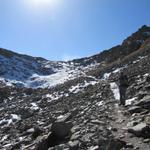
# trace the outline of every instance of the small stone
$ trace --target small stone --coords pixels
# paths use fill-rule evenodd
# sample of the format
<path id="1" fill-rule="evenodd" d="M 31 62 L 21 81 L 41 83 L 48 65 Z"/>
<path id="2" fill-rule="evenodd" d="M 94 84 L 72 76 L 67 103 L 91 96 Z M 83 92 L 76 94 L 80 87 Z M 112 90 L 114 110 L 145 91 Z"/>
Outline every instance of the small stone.
<path id="1" fill-rule="evenodd" d="M 68 144 L 70 148 L 70 150 L 78 150 L 79 148 L 79 141 L 72 141 L 74 142 L 71 141 L 69 142 L 68 143 Z"/>
<path id="2" fill-rule="evenodd" d="M 150 143 L 150 139 L 144 139 L 143 142 L 146 143 Z"/>
<path id="3" fill-rule="evenodd" d="M 140 149 L 137 145 L 134 149 L 135 150 L 139 150 Z"/>
<path id="4" fill-rule="evenodd" d="M 94 124 L 99 125 L 103 125 L 106 124 L 102 121 L 98 120 L 92 120 L 91 123 Z"/>
<path id="5" fill-rule="evenodd" d="M 119 138 L 122 139 L 126 136 L 123 135 L 120 135 Z"/>
<path id="6" fill-rule="evenodd" d="M 119 131 L 118 130 L 117 128 L 112 128 L 111 130 L 115 132 Z"/>
<path id="7" fill-rule="evenodd" d="M 43 131 L 38 127 L 35 127 L 34 130 L 33 134 L 32 132 L 32 136 L 35 140 L 38 136 L 40 136 Z"/>
<path id="8" fill-rule="evenodd" d="M 99 150 L 99 146 L 93 146 L 88 149 L 89 150 Z"/>
<path id="9" fill-rule="evenodd" d="M 126 146 L 126 142 L 124 141 L 122 141 L 118 139 L 114 139 L 108 140 L 110 139 L 101 138 L 99 141 L 99 145 L 100 149 L 116 150 L 120 150 L 120 149 Z"/>
<path id="10" fill-rule="evenodd" d="M 71 113 L 67 113 L 67 114 L 59 116 L 58 118 L 58 122 L 65 122 L 69 121 L 72 117 L 72 114 Z"/>
<path id="11" fill-rule="evenodd" d="M 134 106 L 128 109 L 128 110 L 131 114 L 136 113 L 140 113 L 143 109 L 139 106 Z"/>
<path id="12" fill-rule="evenodd" d="M 126 146 L 126 148 L 134 148 L 133 144 L 131 143 L 127 143 Z"/>
<path id="13" fill-rule="evenodd" d="M 80 135 L 81 136 L 80 132 L 77 132 L 73 134 L 70 139 L 72 140 L 76 140 L 79 139 Z"/>

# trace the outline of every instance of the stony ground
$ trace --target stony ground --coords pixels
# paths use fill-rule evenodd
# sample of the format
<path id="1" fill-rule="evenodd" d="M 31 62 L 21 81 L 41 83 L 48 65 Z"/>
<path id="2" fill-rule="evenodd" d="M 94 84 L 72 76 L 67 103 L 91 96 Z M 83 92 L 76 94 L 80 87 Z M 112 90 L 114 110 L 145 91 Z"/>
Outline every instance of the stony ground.
<path id="1" fill-rule="evenodd" d="M 114 91 L 118 90 L 116 85 L 113 90 L 109 81 L 98 80 L 94 85 L 89 85 L 73 93 L 67 91 L 63 93 L 60 91 L 50 92 L 49 88 L 44 90 L 40 89 L 36 90 L 18 89 L 13 89 L 8 100 L 1 104 L 0 111 L 1 118 L 0 124 L 1 128 L 0 133 L 0 149 L 5 150 L 22 149 L 33 150 L 31 149 L 44 150 L 58 149 L 67 150 L 112 150 L 129 149 L 150 150 L 150 127 L 149 129 L 150 121 L 150 114 L 149 110 L 150 102 L 149 88 L 147 78 L 143 77 L 142 81 L 133 86 L 136 88 L 140 88 L 140 86 L 144 86 L 147 90 L 141 88 L 140 93 L 135 93 L 136 97 L 129 97 L 126 107 L 118 106 L 119 102 L 116 98 Z M 57 94 L 57 97 L 54 99 Z"/>

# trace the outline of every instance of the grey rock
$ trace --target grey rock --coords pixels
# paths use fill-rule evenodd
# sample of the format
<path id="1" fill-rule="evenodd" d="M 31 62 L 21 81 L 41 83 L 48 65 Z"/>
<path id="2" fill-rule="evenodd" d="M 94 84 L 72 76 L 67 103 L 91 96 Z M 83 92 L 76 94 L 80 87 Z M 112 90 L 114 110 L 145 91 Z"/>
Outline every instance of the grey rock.
<path id="1" fill-rule="evenodd" d="M 148 96 L 150 95 L 146 96 L 138 102 L 137 101 L 136 106 L 140 106 L 144 108 L 149 108 L 150 104 L 150 96 Z"/>
<path id="2" fill-rule="evenodd" d="M 77 132 L 73 134 L 72 135 L 70 139 L 73 140 L 78 140 L 81 136 L 80 132 Z"/>
<path id="3" fill-rule="evenodd" d="M 56 148 L 54 149 L 59 150 L 69 150 L 69 146 L 66 144 L 61 144 L 54 147 Z"/>
<path id="4" fill-rule="evenodd" d="M 143 142 L 146 143 L 150 143 L 150 139 L 144 139 Z"/>
<path id="5" fill-rule="evenodd" d="M 139 106 L 134 106 L 128 109 L 128 110 L 131 114 L 136 113 L 140 113 L 143 109 Z"/>
<path id="6" fill-rule="evenodd" d="M 134 148 L 133 144 L 131 143 L 127 143 L 125 147 L 128 148 Z"/>
<path id="7" fill-rule="evenodd" d="M 61 118 L 56 121 L 58 122 L 65 122 L 69 121 L 72 117 L 72 114 L 70 113 L 65 114 L 62 118 Z"/>
<path id="8" fill-rule="evenodd" d="M 140 91 L 138 94 L 138 99 L 143 99 L 147 94 L 147 92 L 146 91 L 142 92 L 144 91 Z"/>
<path id="9" fill-rule="evenodd" d="M 135 126 L 128 129 L 128 132 L 133 133 L 135 136 L 147 138 L 150 137 L 150 127 L 145 123 L 140 123 Z"/>
<path id="10" fill-rule="evenodd" d="M 21 115 L 21 118 L 24 119 L 31 117 L 34 115 L 32 110 L 31 110 L 24 108 L 19 108 L 16 112 L 15 110 L 15 114 L 20 115 Z"/>
<path id="11" fill-rule="evenodd" d="M 71 131 L 71 129 L 73 126 L 72 122 L 66 122 L 68 123 L 64 122 L 54 122 L 51 127 L 51 132 L 57 136 L 57 137 L 62 138 L 66 137 L 68 134 L 69 136 L 69 134 Z"/>
<path id="12" fill-rule="evenodd" d="M 37 140 L 38 142 L 37 141 L 37 146 L 36 150 L 48 150 L 49 147 L 47 142 L 47 138 L 45 137 L 41 137 Z"/>
<path id="13" fill-rule="evenodd" d="M 75 140 L 77 141 L 70 141 L 68 144 L 70 148 L 70 150 L 79 150 L 79 141 Z"/>
<path id="14" fill-rule="evenodd" d="M 42 134 L 43 130 L 37 126 L 35 127 L 34 128 L 34 132 L 32 133 L 32 137 L 35 139 Z"/>
<path id="15" fill-rule="evenodd" d="M 122 141 L 118 139 L 100 139 L 99 142 L 99 148 L 103 150 L 120 150 L 124 147 L 126 146 L 126 142 Z"/>
<path id="16" fill-rule="evenodd" d="M 72 124 L 71 122 L 54 122 L 51 127 L 51 133 L 38 144 L 38 146 L 37 150 L 49 150 L 47 149 L 58 145 L 60 145 L 56 148 L 59 149 L 61 149 L 59 150 L 63 149 L 61 145 L 64 143 L 66 143 L 68 140 L 69 134 L 71 133 L 71 129 L 73 125 Z"/>
<path id="17" fill-rule="evenodd" d="M 91 123 L 98 125 L 105 125 L 105 122 L 98 120 L 92 120 Z"/>

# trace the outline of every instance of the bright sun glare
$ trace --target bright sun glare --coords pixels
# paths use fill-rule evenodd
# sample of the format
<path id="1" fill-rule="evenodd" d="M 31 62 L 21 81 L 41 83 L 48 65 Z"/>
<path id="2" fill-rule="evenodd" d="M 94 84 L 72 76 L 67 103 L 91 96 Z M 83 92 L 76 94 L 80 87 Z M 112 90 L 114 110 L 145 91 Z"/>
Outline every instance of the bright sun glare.
<path id="1" fill-rule="evenodd" d="M 54 9 L 54 7 L 58 6 L 58 2 L 59 4 L 61 0 L 24 0 L 24 1 L 27 5 L 33 9 L 41 9 L 42 7 L 42 9 L 46 7 L 50 7 Z"/>
<path id="2" fill-rule="evenodd" d="M 53 4 L 54 2 L 54 0 L 31 0 L 32 4 L 35 5 L 44 5 Z"/>

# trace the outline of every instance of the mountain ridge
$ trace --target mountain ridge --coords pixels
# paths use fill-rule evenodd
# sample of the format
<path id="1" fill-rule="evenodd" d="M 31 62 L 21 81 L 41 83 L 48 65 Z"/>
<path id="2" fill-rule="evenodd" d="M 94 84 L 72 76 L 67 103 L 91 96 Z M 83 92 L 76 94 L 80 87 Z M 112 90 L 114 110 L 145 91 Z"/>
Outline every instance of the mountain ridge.
<path id="1" fill-rule="evenodd" d="M 65 62 L 66 61 L 50 61 L 43 58 L 38 57 L 34 57 L 27 55 L 19 54 L 12 51 L 9 51 L 1 48 L 0 51 L 0 63 L 1 69 L 0 73 L 1 81 L 4 82 L 6 81 L 9 85 L 21 86 L 37 88 L 35 87 L 48 87 L 53 86 L 58 84 L 59 82 L 50 84 L 53 80 L 51 76 L 56 78 L 57 81 L 59 77 L 60 78 L 60 83 L 63 83 L 68 80 L 76 78 L 76 77 L 87 73 L 88 72 L 92 72 L 92 67 L 97 68 L 98 72 L 100 72 L 104 68 L 114 62 L 120 60 L 134 52 L 138 50 L 145 42 L 149 37 L 150 39 L 150 27 L 143 25 L 138 31 L 134 33 L 123 41 L 121 45 L 116 46 L 108 50 L 103 51 L 98 54 L 92 56 Z M 59 73 L 66 74 L 66 76 L 70 76 L 70 79 L 63 76 L 61 80 L 61 74 Z M 88 73 L 91 75 L 98 76 L 93 73 Z"/>

